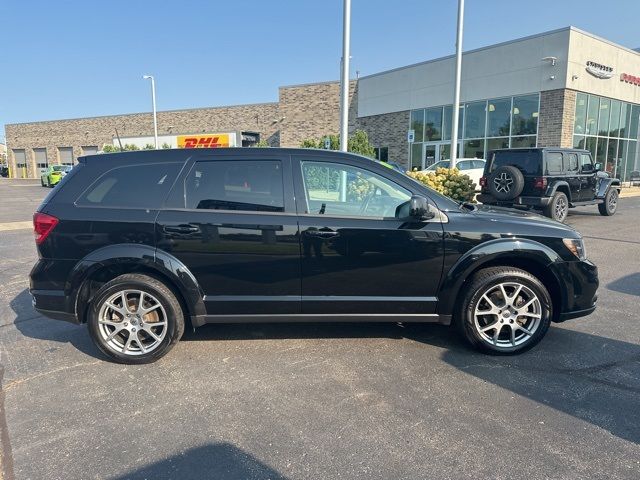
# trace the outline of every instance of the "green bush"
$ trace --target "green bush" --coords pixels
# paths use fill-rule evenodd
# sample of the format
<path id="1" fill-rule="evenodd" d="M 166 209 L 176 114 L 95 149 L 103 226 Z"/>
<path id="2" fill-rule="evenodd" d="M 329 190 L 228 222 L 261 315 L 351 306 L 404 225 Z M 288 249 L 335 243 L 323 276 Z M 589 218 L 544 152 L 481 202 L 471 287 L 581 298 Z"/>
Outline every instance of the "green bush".
<path id="1" fill-rule="evenodd" d="M 411 177 L 424 184 L 430 188 L 451 198 L 458 201 L 473 201 L 475 193 L 476 186 L 468 176 L 460 173 L 459 169 L 438 168 L 435 172 L 413 171 L 406 173 Z"/>
<path id="2" fill-rule="evenodd" d="M 375 158 L 375 149 L 369 142 L 368 135 L 365 131 L 356 129 L 348 139 L 347 150 L 350 152 L 359 154 L 371 158 Z M 300 146 L 302 148 L 308 148 L 325 149 L 325 140 L 329 138 L 330 146 L 329 150 L 339 150 L 340 146 L 340 140 L 339 135 L 331 134 L 329 135 L 325 135 L 319 139 L 310 138 L 303 140 Z"/>

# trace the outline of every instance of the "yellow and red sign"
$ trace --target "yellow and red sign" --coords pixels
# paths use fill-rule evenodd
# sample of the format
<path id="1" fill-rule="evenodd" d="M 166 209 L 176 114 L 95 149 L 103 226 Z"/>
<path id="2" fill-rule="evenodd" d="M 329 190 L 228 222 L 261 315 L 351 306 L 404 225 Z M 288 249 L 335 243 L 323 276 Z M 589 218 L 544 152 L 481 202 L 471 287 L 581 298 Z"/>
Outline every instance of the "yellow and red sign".
<path id="1" fill-rule="evenodd" d="M 177 144 L 178 148 L 221 148 L 230 146 L 229 134 L 203 134 L 199 135 L 181 135 L 177 137 Z"/>

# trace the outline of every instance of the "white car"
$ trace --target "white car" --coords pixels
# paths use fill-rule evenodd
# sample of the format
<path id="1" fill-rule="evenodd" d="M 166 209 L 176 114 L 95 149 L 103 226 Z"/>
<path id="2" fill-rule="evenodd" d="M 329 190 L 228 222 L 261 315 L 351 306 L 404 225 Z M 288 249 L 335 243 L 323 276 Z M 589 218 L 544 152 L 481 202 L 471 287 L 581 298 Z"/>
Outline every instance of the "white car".
<path id="1" fill-rule="evenodd" d="M 470 177 L 478 189 L 480 185 L 480 178 L 483 176 L 485 164 L 485 160 L 481 159 L 477 159 L 458 159 L 455 166 L 464 174 Z M 434 172 L 438 168 L 449 168 L 450 164 L 450 160 L 442 160 L 428 167 L 422 171 L 429 172 Z"/>

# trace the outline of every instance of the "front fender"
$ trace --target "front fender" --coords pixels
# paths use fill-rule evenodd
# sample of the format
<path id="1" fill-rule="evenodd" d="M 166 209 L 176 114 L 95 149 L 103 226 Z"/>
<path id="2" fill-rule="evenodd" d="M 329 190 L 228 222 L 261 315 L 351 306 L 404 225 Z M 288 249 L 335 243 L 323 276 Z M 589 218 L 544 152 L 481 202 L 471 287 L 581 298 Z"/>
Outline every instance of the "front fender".
<path id="1" fill-rule="evenodd" d="M 206 314 L 203 299 L 203 293 L 193 275 L 185 265 L 174 257 L 163 251 L 158 251 L 149 245 L 135 244 L 118 244 L 104 247 L 92 252 L 76 264 L 66 282 L 65 289 L 68 293 L 77 313 L 80 313 L 77 307 L 78 300 L 86 293 L 82 288 L 86 280 L 98 271 L 107 268 L 122 269 L 130 271 L 154 272 L 170 281 L 184 298 L 188 315 L 202 315 Z"/>
<path id="2" fill-rule="evenodd" d="M 438 313 L 444 315 L 452 315 L 460 289 L 471 274 L 484 266 L 501 264 L 510 266 L 519 261 L 534 262 L 541 267 L 547 267 L 551 264 L 562 261 L 561 257 L 549 247 L 530 239 L 502 238 L 483 243 L 473 248 L 460 257 L 445 275 L 441 285 L 438 297 Z"/>
<path id="3" fill-rule="evenodd" d="M 598 187 L 596 195 L 597 198 L 604 198 L 610 186 L 618 187 L 618 191 L 620 188 L 620 181 L 616 178 L 601 178 L 598 184 Z"/>

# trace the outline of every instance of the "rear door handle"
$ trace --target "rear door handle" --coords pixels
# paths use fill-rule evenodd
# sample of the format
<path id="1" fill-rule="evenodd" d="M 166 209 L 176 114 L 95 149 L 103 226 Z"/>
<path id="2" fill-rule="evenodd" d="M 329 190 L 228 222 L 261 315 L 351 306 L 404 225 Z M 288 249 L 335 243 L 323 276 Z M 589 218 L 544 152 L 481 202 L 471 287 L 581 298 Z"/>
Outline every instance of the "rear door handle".
<path id="1" fill-rule="evenodd" d="M 180 234 L 193 233 L 199 231 L 200 229 L 199 227 L 192 225 L 179 225 L 175 226 L 166 226 L 164 227 L 164 231 L 170 233 L 182 233 Z"/>

